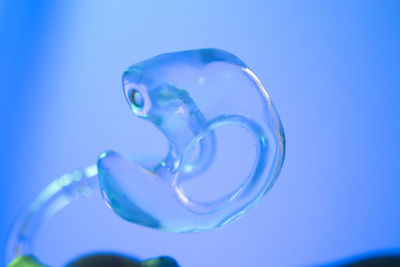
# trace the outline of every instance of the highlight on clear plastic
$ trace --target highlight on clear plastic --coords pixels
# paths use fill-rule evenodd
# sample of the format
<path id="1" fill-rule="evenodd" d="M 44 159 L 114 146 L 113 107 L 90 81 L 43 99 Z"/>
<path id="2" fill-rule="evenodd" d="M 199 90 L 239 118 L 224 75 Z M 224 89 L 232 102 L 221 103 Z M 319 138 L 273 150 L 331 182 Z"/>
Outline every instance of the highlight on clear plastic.
<path id="1" fill-rule="evenodd" d="M 96 165 L 66 175 L 56 180 L 43 191 L 25 214 L 14 225 L 7 246 L 7 261 L 11 260 L 18 256 L 32 254 L 32 244 L 38 223 L 78 197 L 87 196 L 89 191 L 98 187 L 106 203 L 114 212 L 127 221 L 144 226 L 171 232 L 198 232 L 224 226 L 243 215 L 253 206 L 271 189 L 279 174 L 284 160 L 285 140 L 282 125 L 277 112 L 267 92 L 255 74 L 237 57 L 225 51 L 217 49 L 199 49 L 163 54 L 133 65 L 123 73 L 122 84 L 124 95 L 134 115 L 154 125 L 166 138 L 169 148 L 164 158 L 158 163 L 136 155 L 129 158 L 113 151 L 106 151 L 100 154 Z M 225 139 L 219 135 L 219 131 L 240 132 L 250 140 L 249 150 L 253 150 L 252 157 L 246 157 L 250 163 L 236 164 L 217 172 L 211 171 L 216 163 L 216 155 L 225 156 L 218 147 Z M 197 197 L 192 194 L 190 188 L 203 179 L 218 181 L 222 177 L 230 179 L 241 181 L 227 192 L 212 199 Z M 238 172 L 241 177 L 234 177 L 236 168 L 244 168 L 246 173 Z M 200 193 L 206 196 L 212 188 L 212 184 Z M 241 154 L 241 150 L 235 151 L 233 146 L 234 153 Z"/>

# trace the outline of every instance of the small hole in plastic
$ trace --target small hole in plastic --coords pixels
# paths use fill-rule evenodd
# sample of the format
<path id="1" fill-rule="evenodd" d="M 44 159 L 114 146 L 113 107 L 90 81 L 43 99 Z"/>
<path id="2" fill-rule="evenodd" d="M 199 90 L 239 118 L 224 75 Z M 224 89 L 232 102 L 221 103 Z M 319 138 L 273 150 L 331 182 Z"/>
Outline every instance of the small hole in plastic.
<path id="1" fill-rule="evenodd" d="M 130 91 L 130 99 L 132 104 L 136 109 L 141 110 L 144 106 L 144 99 L 142 95 L 138 90 L 134 89 Z"/>

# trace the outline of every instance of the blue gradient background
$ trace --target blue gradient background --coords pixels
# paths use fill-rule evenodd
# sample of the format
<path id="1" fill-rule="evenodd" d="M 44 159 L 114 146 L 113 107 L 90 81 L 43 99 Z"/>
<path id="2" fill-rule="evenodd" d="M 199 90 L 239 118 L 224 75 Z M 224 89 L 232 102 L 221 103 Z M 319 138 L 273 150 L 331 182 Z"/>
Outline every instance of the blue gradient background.
<path id="1" fill-rule="evenodd" d="M 152 128 L 143 123 L 143 131 L 138 131 L 132 123 L 133 117 L 123 98 L 120 82 L 122 71 L 133 63 L 164 52 L 206 47 L 222 48 L 239 56 L 253 69 L 268 90 L 281 116 L 287 139 L 286 160 L 281 175 L 272 191 L 250 212 L 240 220 L 222 229 L 194 235 L 181 235 L 162 233 L 125 223 L 96 201 L 85 201 L 75 204 L 44 228 L 37 248 L 40 255 L 47 255 L 48 263 L 58 264 L 94 249 L 119 251 L 143 258 L 165 254 L 173 256 L 184 266 L 305 266 L 322 264 L 362 253 L 400 248 L 400 163 L 399 159 L 400 113 L 400 6 L 398 1 L 314 1 L 273 3 L 261 1 L 15 1 L 0 1 L 0 228 L 1 240 L 5 240 L 7 231 L 17 211 L 26 204 L 46 185 L 61 174 L 94 163 L 99 153 L 109 148 L 124 152 L 150 152 L 158 150 L 157 144 L 149 144 L 145 133 Z"/>

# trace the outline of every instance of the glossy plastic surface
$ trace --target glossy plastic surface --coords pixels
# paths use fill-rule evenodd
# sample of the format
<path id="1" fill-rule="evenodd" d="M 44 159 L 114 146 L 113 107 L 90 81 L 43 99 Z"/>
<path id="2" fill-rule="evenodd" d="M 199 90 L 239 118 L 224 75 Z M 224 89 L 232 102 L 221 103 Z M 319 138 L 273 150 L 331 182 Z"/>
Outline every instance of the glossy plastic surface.
<path id="1" fill-rule="evenodd" d="M 123 75 L 123 90 L 128 103 L 135 115 L 151 123 L 158 128 L 168 141 L 169 149 L 164 159 L 158 163 L 142 160 L 132 161 L 116 152 L 108 151 L 101 154 L 97 163 L 99 174 L 100 187 L 106 203 L 119 215 L 127 220 L 141 225 L 173 232 L 193 232 L 206 230 L 222 226 L 242 215 L 265 195 L 272 186 L 279 174 L 284 159 L 284 134 L 279 117 L 266 91 L 257 77 L 240 59 L 225 51 L 214 49 L 200 49 L 160 55 L 129 67 Z M 238 178 L 242 181 L 237 187 L 211 200 L 201 200 L 191 196 L 187 189 L 191 182 L 211 175 L 210 179 L 220 179 L 221 175 L 228 175 L 228 171 L 216 174 L 207 172 L 213 165 L 219 141 L 216 137 L 216 132 L 227 127 L 234 133 L 244 129 L 253 143 L 254 157 L 246 174 Z M 201 193 L 207 195 L 211 185 Z M 240 168 L 240 164 L 229 168 Z M 234 153 L 241 154 L 240 149 Z M 236 142 L 242 142 L 239 137 Z"/>

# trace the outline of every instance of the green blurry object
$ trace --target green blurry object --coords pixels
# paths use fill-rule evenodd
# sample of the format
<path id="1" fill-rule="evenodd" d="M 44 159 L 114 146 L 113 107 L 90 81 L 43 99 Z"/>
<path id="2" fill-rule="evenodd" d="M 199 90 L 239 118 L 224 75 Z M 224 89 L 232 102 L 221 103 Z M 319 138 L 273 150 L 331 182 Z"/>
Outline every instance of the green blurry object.
<path id="1" fill-rule="evenodd" d="M 32 256 L 20 256 L 16 258 L 6 267 L 49 267 L 40 263 Z"/>
<path id="2" fill-rule="evenodd" d="M 106 254 L 97 254 L 83 257 L 67 265 L 66 267 L 111 267 L 109 266 L 118 267 L 180 267 L 175 260 L 169 257 L 164 256 L 140 262 L 137 261 L 128 257 L 118 255 Z M 19 256 L 6 267 L 50 267 L 50 266 L 39 263 L 37 259 L 32 256 Z"/>

